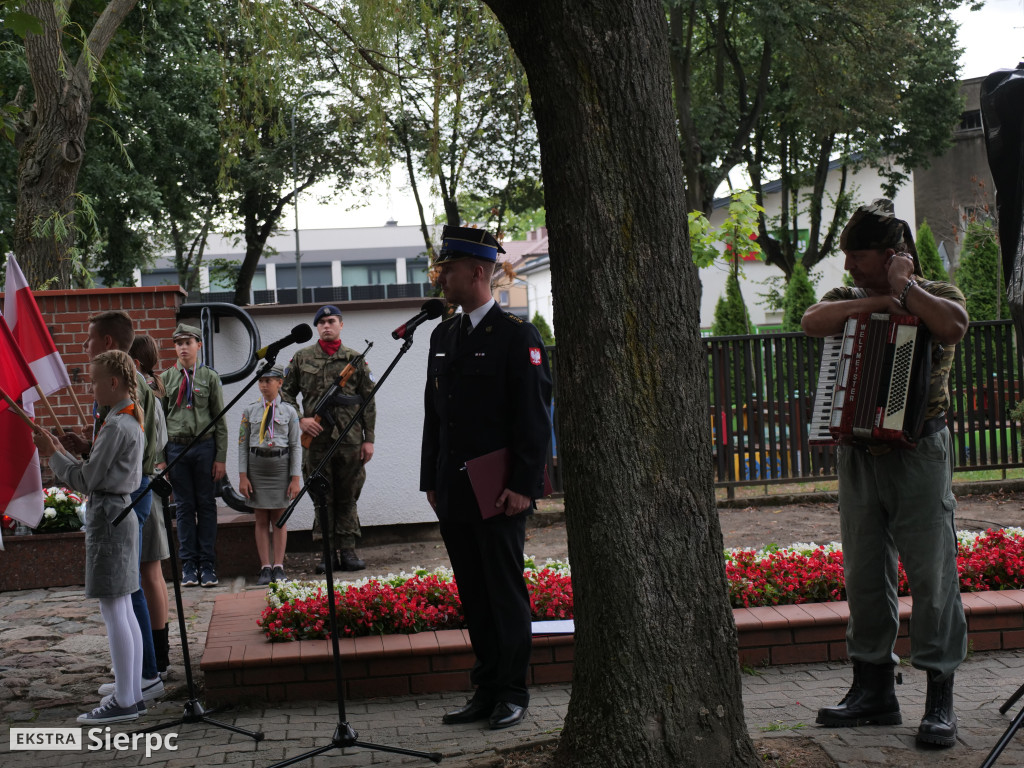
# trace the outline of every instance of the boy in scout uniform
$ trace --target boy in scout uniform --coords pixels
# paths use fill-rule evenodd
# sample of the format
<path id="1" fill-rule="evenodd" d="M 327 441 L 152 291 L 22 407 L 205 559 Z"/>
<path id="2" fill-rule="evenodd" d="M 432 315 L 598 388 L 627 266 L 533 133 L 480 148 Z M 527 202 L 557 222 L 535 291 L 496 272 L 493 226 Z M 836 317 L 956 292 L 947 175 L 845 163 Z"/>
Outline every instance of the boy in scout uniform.
<path id="1" fill-rule="evenodd" d="M 208 432 L 171 470 L 170 478 L 175 500 L 183 586 L 217 586 L 215 545 L 217 531 L 216 484 L 226 473 L 227 429 L 224 420 L 218 420 L 212 432 Z M 168 436 L 166 454 L 167 464 L 178 460 L 194 437 L 224 408 L 221 381 L 217 373 L 200 362 L 201 332 L 196 327 L 182 323 L 176 327 L 173 337 L 177 359 L 176 365 L 160 375 L 166 393 L 163 400 Z"/>
<path id="2" fill-rule="evenodd" d="M 340 377 L 348 364 L 359 356 L 359 352 L 342 345 L 340 335 L 343 324 L 341 312 L 336 306 L 326 305 L 315 312 L 314 323 L 320 338 L 317 343 L 298 351 L 292 359 L 281 391 L 282 399 L 299 410 L 301 432 L 313 439 L 303 456 L 304 475 L 307 483 L 312 472 L 320 463 L 362 402 L 367 400 L 374 385 L 368 365 L 361 360 L 325 414 L 318 417 L 315 411 L 320 399 Z M 329 488 L 322 502 L 326 507 L 334 556 L 333 564 L 322 563 L 317 566 L 317 573 L 325 573 L 327 568 L 355 571 L 365 568 L 365 563 L 355 554 L 356 541 L 361 534 L 356 504 L 366 477 L 364 465 L 373 457 L 376 410 L 374 401 L 370 401 L 322 472 Z M 313 495 L 317 510 L 313 530 L 315 540 L 321 535 L 319 500 Z M 302 398 L 301 408 L 297 399 L 300 394 Z"/>

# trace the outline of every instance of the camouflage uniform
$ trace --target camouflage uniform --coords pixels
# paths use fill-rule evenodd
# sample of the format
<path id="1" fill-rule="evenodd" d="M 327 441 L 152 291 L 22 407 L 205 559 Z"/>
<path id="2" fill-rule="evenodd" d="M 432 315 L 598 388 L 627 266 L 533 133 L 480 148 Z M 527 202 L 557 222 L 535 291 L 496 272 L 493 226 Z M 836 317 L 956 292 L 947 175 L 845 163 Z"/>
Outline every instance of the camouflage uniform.
<path id="1" fill-rule="evenodd" d="M 333 548 L 353 549 L 360 532 L 357 503 L 365 478 L 365 468 L 360 459 L 361 443 L 373 443 L 376 412 L 375 402 L 371 400 L 322 471 L 330 487 L 325 501 L 334 536 Z M 347 364 L 358 356 L 359 352 L 342 345 L 334 355 L 328 355 L 318 343 L 298 351 L 292 359 L 281 390 L 282 399 L 297 408 L 303 417 L 312 417 L 320 398 L 338 379 Z M 356 412 L 360 403 L 367 399 L 374 385 L 369 368 L 364 360 L 341 391 L 341 399 L 347 401 L 330 409 L 336 425 L 331 427 L 325 419 L 320 420 L 324 430 L 303 453 L 303 478 L 308 482 L 311 473 L 323 459 L 338 436 Z M 319 540 L 321 533 L 318 507 L 313 529 L 314 539 Z M 302 399 L 301 409 L 297 399 L 301 393 Z"/>

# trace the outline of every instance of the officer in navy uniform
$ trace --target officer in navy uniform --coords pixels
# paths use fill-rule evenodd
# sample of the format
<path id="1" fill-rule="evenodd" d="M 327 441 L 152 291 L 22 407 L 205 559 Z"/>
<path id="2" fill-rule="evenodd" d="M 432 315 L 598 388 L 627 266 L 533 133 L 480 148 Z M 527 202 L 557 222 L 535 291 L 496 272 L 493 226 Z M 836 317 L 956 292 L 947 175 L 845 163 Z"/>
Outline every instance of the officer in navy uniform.
<path id="1" fill-rule="evenodd" d="M 471 678 L 477 690 L 466 705 L 443 716 L 445 724 L 488 720 L 491 728 L 506 728 L 522 721 L 529 701 L 527 679 L 531 645 L 531 610 L 523 577 L 525 521 L 543 492 L 543 476 L 550 435 L 551 375 L 544 346 L 536 327 L 500 309 L 491 297 L 491 281 L 500 247 L 494 237 L 482 229 L 445 226 L 442 237 L 438 283 L 449 303 L 462 306 L 463 312 L 439 324 L 431 335 L 426 390 L 420 485 L 439 518 L 440 528 L 453 568 L 476 659 Z M 504 513 L 483 519 L 464 467 L 466 461 L 506 447 L 512 454 L 510 478 L 497 503 Z"/>

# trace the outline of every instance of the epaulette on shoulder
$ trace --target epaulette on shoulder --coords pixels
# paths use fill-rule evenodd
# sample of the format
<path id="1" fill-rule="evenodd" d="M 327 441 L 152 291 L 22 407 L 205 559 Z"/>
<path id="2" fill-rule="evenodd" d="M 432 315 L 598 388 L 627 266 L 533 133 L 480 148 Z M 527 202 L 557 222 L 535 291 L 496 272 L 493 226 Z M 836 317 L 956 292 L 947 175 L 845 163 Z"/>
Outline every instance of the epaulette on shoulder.
<path id="1" fill-rule="evenodd" d="M 520 317 L 510 312 L 505 312 L 504 317 L 515 324 L 520 325 L 524 324 L 524 320 Z"/>

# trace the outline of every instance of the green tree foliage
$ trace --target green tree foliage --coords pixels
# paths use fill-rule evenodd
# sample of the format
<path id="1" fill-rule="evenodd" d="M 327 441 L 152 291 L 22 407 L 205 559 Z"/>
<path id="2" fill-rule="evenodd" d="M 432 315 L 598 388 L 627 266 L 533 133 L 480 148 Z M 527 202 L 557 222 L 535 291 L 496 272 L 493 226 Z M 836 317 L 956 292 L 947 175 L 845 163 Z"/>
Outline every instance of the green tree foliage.
<path id="1" fill-rule="evenodd" d="M 731 271 L 726 281 L 725 295 L 719 298 L 716 306 L 712 328 L 712 334 L 716 336 L 747 335 L 755 332 L 748 313 L 742 294 L 738 276 Z"/>
<path id="2" fill-rule="evenodd" d="M 780 4 L 737 0 L 668 0 L 674 87 L 689 210 L 710 211 L 715 190 L 736 166 L 744 165 L 760 203 L 768 178 L 780 180 L 781 217 L 771 224 L 762 217 L 761 242 L 766 261 L 789 275 L 798 259 L 808 270 L 833 251 L 851 205 L 848 172 L 861 164 L 877 169 L 893 188 L 906 180 L 906 169 L 922 165 L 947 146 L 961 110 L 957 73 L 956 27 L 949 14 L 959 3 L 949 0 L 920 3 L 909 0 L 879 0 L 842 4 L 819 0 L 788 0 Z M 825 180 L 838 157 L 839 189 L 828 199 Z M 798 248 L 801 229 L 809 231 L 805 250 Z M 835 210 L 826 216 L 826 200 Z"/>
<path id="3" fill-rule="evenodd" d="M 500 240 L 510 233 L 509 217 L 543 207 L 537 139 L 526 78 L 502 28 L 488 8 L 474 0 L 414 0 L 400 4 L 368 0 L 342 5 L 324 0 L 310 0 L 295 7 L 320 44 L 320 57 L 333 71 L 332 81 L 362 105 L 366 118 L 366 140 L 380 151 L 376 158 L 383 174 L 396 162 L 402 166 L 418 206 L 426 251 L 433 253 L 432 235 L 422 201 L 428 190 L 442 199 L 445 223 L 457 226 L 468 220 L 489 228 Z"/>
<path id="4" fill-rule="evenodd" d="M 556 342 L 551 328 L 544 317 L 537 311 L 530 322 L 537 328 L 537 329 L 545 346 L 554 346 Z"/>
<path id="5" fill-rule="evenodd" d="M 76 188 L 86 149 L 85 138 L 94 96 L 94 83 L 110 86 L 111 80 L 103 69 L 104 58 L 122 23 L 134 8 L 138 0 L 111 0 L 105 3 L 55 3 L 49 0 L 23 0 L 16 9 L 21 15 L 22 47 L 32 87 L 16 105 L 22 111 L 14 125 L 14 139 L 18 152 L 18 195 L 13 238 L 14 250 L 30 284 L 70 288 L 73 274 L 81 270 L 82 260 L 75 242 L 82 225 L 75 215 L 83 199 Z"/>
<path id="6" fill-rule="evenodd" d="M 927 280 L 949 281 L 949 276 L 944 267 L 931 229 L 926 220 L 922 222 L 917 231 L 915 242 L 923 275 Z"/>
<path id="7" fill-rule="evenodd" d="M 785 288 L 783 299 L 783 314 L 782 331 L 801 331 L 801 320 L 806 309 L 817 302 L 815 290 L 802 264 L 798 262 L 794 266 L 793 272 Z"/>
<path id="8" fill-rule="evenodd" d="M 971 222 L 968 226 L 960 257 L 960 263 L 955 275 L 956 283 L 965 296 L 968 313 L 972 321 L 1001 319 L 1008 314 L 1003 297 L 1002 274 L 996 228 L 991 220 Z"/>

